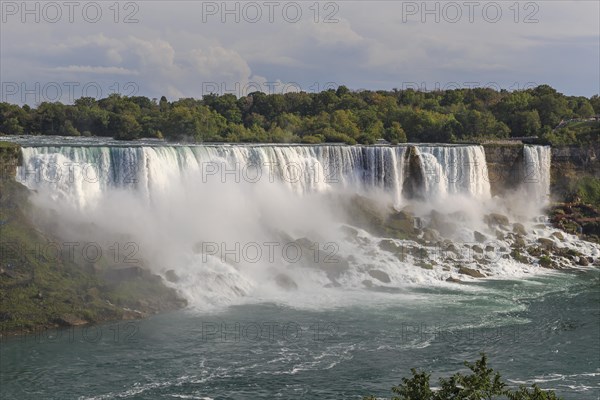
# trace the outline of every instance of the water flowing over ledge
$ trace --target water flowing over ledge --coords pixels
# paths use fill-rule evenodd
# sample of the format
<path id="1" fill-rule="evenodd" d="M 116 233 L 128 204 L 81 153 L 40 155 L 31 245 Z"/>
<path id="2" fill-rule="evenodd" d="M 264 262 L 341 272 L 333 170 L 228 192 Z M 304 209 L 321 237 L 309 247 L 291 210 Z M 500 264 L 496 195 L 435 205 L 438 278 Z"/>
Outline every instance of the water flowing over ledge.
<path id="1" fill-rule="evenodd" d="M 18 170 L 18 180 L 36 190 L 46 186 L 57 187 L 69 200 L 81 205 L 86 204 L 100 192 L 115 188 L 130 187 L 150 197 L 153 190 L 162 190 L 169 184 L 195 174 L 203 182 L 217 178 L 224 181 L 257 183 L 263 181 L 282 183 L 296 193 L 309 193 L 348 188 L 367 190 L 376 189 L 390 193 L 396 204 L 400 204 L 405 189 L 405 169 L 412 161 L 419 167 L 414 175 L 421 177 L 416 189 L 425 198 L 438 198 L 456 194 L 462 194 L 479 199 L 489 199 L 490 187 L 483 148 L 479 146 L 325 146 L 250 146 L 150 146 L 128 147 L 102 146 L 44 146 L 23 148 L 23 167 Z M 537 163 L 535 167 L 550 166 Z"/>
<path id="2" fill-rule="evenodd" d="M 107 144 L 87 146 L 82 143 L 23 146 L 23 163 L 17 172 L 17 179 L 35 192 L 34 200 L 40 209 L 50 210 L 61 223 L 60 234 L 107 241 L 123 237 L 136 242 L 149 268 L 167 278 L 194 306 L 203 307 L 251 301 L 271 301 L 305 305 L 350 301 L 354 292 L 363 302 L 365 293 L 389 294 L 405 285 L 448 285 L 487 277 L 512 278 L 597 261 L 600 248 L 552 229 L 540 213 L 549 198 L 551 149 L 541 146 L 526 146 L 523 150 L 520 181 L 502 197 L 492 195 L 484 147 L 473 145 L 348 146 L 340 145 L 157 145 L 149 143 L 133 146 Z"/>

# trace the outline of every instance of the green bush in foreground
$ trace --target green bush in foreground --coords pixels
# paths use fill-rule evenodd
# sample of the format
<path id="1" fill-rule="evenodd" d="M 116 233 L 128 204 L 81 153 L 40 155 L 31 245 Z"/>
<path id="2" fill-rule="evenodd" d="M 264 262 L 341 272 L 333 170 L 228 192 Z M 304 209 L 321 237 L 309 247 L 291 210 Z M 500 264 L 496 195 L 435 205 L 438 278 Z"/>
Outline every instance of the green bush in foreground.
<path id="1" fill-rule="evenodd" d="M 471 370 L 473 374 L 467 375 L 457 373 L 448 378 L 439 378 L 439 390 L 433 390 L 430 386 L 430 374 L 411 369 L 412 378 L 403 378 L 400 385 L 392 387 L 393 396 L 390 400 L 498 400 L 502 399 L 515 400 L 561 400 L 551 391 L 544 391 L 534 384 L 531 388 L 521 387 L 515 391 L 506 388 L 506 384 L 501 380 L 501 376 L 492 369 L 487 367 L 487 357 L 483 353 L 480 359 L 473 363 L 465 362 L 465 366 Z M 376 396 L 367 396 L 362 400 L 376 400 Z"/>

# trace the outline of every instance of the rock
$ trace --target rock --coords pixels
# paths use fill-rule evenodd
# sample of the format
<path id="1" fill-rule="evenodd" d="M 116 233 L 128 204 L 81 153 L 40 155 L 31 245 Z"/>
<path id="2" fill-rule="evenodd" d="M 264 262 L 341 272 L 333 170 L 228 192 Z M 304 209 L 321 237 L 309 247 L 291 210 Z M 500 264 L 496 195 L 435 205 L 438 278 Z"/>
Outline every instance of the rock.
<path id="1" fill-rule="evenodd" d="M 409 214 L 414 215 L 415 211 L 414 206 L 410 204 L 403 207 L 401 211 L 402 211 Z"/>
<path id="2" fill-rule="evenodd" d="M 60 326 L 67 327 L 75 326 L 79 326 L 87 324 L 88 322 L 75 316 L 71 314 L 64 314 L 59 317 L 55 318 L 54 322 Z"/>
<path id="3" fill-rule="evenodd" d="M 406 233 L 411 234 L 415 232 L 415 220 L 413 215 L 405 211 L 400 211 L 390 215 L 386 221 L 385 226 L 392 229 Z"/>
<path id="4" fill-rule="evenodd" d="M 482 243 L 486 241 L 487 237 L 483 234 L 477 231 L 474 231 L 474 237 L 476 241 Z"/>
<path id="5" fill-rule="evenodd" d="M 376 203 L 364 196 L 357 195 L 352 197 L 348 205 L 348 209 L 349 213 L 352 217 L 352 224 L 361 228 L 376 229 L 380 228 L 384 223 L 384 213 Z"/>
<path id="6" fill-rule="evenodd" d="M 455 254 L 457 254 L 459 253 L 459 249 L 457 247 L 453 242 L 449 240 L 445 240 L 442 244 L 441 242 L 440 249 L 444 252 L 451 252 Z"/>
<path id="7" fill-rule="evenodd" d="M 497 230 L 496 229 L 495 235 L 496 233 L 496 238 L 499 240 L 505 240 L 505 236 L 501 231 Z"/>
<path id="8" fill-rule="evenodd" d="M 292 280 L 292 278 L 287 275 L 283 274 L 280 273 L 275 276 L 275 281 L 280 287 L 285 289 L 288 290 L 296 290 L 298 287 L 296 283 Z"/>
<path id="9" fill-rule="evenodd" d="M 467 275 L 476 278 L 484 278 L 485 276 L 480 272 L 474 269 L 469 268 L 462 266 L 458 268 L 458 273 L 461 274 Z"/>
<path id="10" fill-rule="evenodd" d="M 553 263 L 551 258 L 547 256 L 541 256 L 539 259 L 539 265 L 545 268 L 554 268 L 554 263 Z"/>
<path id="11" fill-rule="evenodd" d="M 175 283 L 179 281 L 179 277 L 178 276 L 173 269 L 171 269 L 165 272 L 165 276 L 166 280 L 170 282 Z"/>
<path id="12" fill-rule="evenodd" d="M 325 261 L 319 265 L 326 274 L 330 280 L 334 281 L 338 278 L 344 273 L 348 271 L 350 267 L 350 264 L 347 259 L 341 257 L 337 255 L 335 258 L 329 261 Z"/>
<path id="13" fill-rule="evenodd" d="M 475 251 L 477 253 L 482 253 L 484 252 L 482 248 L 480 246 L 476 245 L 472 246 L 473 251 Z"/>
<path id="14" fill-rule="evenodd" d="M 384 283 L 389 283 L 392 281 L 391 280 L 388 274 L 383 271 L 379 270 L 369 270 L 368 273 L 371 277 L 380 281 Z"/>
<path id="15" fill-rule="evenodd" d="M 529 260 L 528 259 L 528 258 L 521 254 L 518 250 L 514 249 L 513 249 L 510 255 L 517 261 L 524 264 L 527 264 Z"/>
<path id="16" fill-rule="evenodd" d="M 447 216 L 433 209 L 430 214 L 430 228 L 434 229 L 442 235 L 444 236 L 448 236 L 454 233 L 458 228 L 457 224 L 448 220 Z"/>
<path id="17" fill-rule="evenodd" d="M 489 225 L 492 226 L 508 226 L 509 224 L 509 220 L 507 216 L 500 214 L 496 213 L 492 213 L 485 216 L 484 217 L 484 222 Z"/>
<path id="18" fill-rule="evenodd" d="M 589 264 L 589 262 L 587 258 L 585 257 L 579 257 L 577 264 L 581 266 L 588 266 Z"/>
<path id="19" fill-rule="evenodd" d="M 519 235 L 526 236 L 527 234 L 526 230 L 523 224 L 519 223 L 514 223 L 513 226 L 513 232 Z"/>
<path id="20" fill-rule="evenodd" d="M 518 248 L 521 248 L 526 246 L 526 242 L 524 238 L 522 237 L 516 237 L 514 240 L 514 246 Z"/>
<path id="21" fill-rule="evenodd" d="M 543 255 L 544 255 L 545 251 L 539 247 L 531 246 L 527 248 L 527 252 L 531 255 L 535 257 L 539 257 Z"/>
<path id="22" fill-rule="evenodd" d="M 446 282 L 457 283 L 461 283 L 463 282 L 459 279 L 452 277 L 450 277 L 446 279 Z"/>
<path id="23" fill-rule="evenodd" d="M 564 241 L 565 237 L 564 236 L 561 232 L 554 232 L 551 236 L 559 240 Z"/>
<path id="24" fill-rule="evenodd" d="M 539 238 L 538 241 L 545 249 L 551 249 L 555 246 L 555 242 L 553 240 L 546 238 Z"/>
<path id="25" fill-rule="evenodd" d="M 133 320 L 140 319 L 144 318 L 148 316 L 148 314 L 137 310 L 128 309 L 124 309 L 123 312 L 122 316 L 122 320 Z"/>
<path id="26" fill-rule="evenodd" d="M 429 228 L 425 228 L 423 231 L 423 238 L 425 241 L 432 242 L 436 242 L 440 240 L 441 239 L 439 234 L 436 230 Z"/>
<path id="27" fill-rule="evenodd" d="M 370 288 L 374 287 L 373 286 L 373 285 L 372 281 L 368 280 L 363 280 L 362 283 L 365 287 Z"/>
<path id="28" fill-rule="evenodd" d="M 430 270 L 434 270 L 433 265 L 424 262 L 420 262 L 416 264 L 416 265 L 423 269 Z"/>
<path id="29" fill-rule="evenodd" d="M 380 249 L 386 251 L 390 252 L 395 253 L 401 250 L 401 246 L 400 246 L 395 242 L 392 240 L 388 239 L 384 239 L 380 241 L 378 245 Z"/>

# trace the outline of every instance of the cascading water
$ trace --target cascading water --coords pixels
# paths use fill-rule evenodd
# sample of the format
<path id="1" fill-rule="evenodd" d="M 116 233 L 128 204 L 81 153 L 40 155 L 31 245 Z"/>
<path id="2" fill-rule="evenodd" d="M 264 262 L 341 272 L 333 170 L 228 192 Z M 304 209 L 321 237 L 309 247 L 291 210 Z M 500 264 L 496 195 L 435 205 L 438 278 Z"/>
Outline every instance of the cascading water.
<path id="1" fill-rule="evenodd" d="M 490 187 L 484 151 L 481 146 L 418 146 L 418 155 L 421 159 L 425 181 L 424 189 L 426 198 L 437 197 L 444 197 L 448 195 L 463 194 L 476 199 L 485 200 L 490 198 Z"/>
<path id="2" fill-rule="evenodd" d="M 551 237 L 552 229 L 535 228 L 519 239 L 504 222 L 494 226 L 484 214 L 497 210 L 491 198 L 484 153 L 482 146 L 414 146 L 410 153 L 409 146 L 198 145 L 194 146 L 53 146 L 23 147 L 23 166 L 17 170 L 17 179 L 38 193 L 33 198 L 40 207 L 53 209 L 66 227 L 62 234 L 96 238 L 133 237 L 152 270 L 160 274 L 172 268 L 181 279 L 175 286 L 195 305 L 228 304 L 246 299 L 292 302 L 330 302 L 337 288 L 359 291 L 388 286 L 394 289 L 407 284 L 439 285 L 456 275 L 459 264 L 479 269 L 483 276 L 516 276 L 538 270 L 535 257 L 525 263 L 512 259 L 510 248 L 519 240 L 534 246 L 539 237 Z M 549 149 L 541 147 L 525 147 L 525 159 L 541 179 L 525 191 L 541 197 L 548 192 Z M 419 159 L 424 199 L 407 201 L 402 194 L 409 155 Z M 600 250 L 569 237 L 565 239 L 583 253 L 598 256 Z M 494 259 L 483 260 L 480 252 L 495 249 Z M 290 248 L 307 252 L 295 261 Z M 343 291 L 337 299 L 347 300 L 349 294 Z M 429 225 L 415 230 L 419 220 Z"/>
<path id="3" fill-rule="evenodd" d="M 153 191 L 160 192 L 166 190 L 169 184 L 180 184 L 184 178 L 194 175 L 204 183 L 211 179 L 231 180 L 237 183 L 242 181 L 254 183 L 260 181 L 279 182 L 298 194 L 320 192 L 338 187 L 361 187 L 366 190 L 379 189 L 390 193 L 396 203 L 400 202 L 403 179 L 403 164 L 406 147 L 292 146 L 185 146 L 93 147 L 74 146 L 54 147 L 23 147 L 23 166 L 19 168 L 18 179 L 32 189 L 55 191 L 55 195 L 63 197 L 79 206 L 84 206 L 97 197 L 98 193 L 113 188 L 132 188 L 149 198 Z"/>
<path id="4" fill-rule="evenodd" d="M 550 178 L 551 156 L 551 148 L 548 146 L 534 146 L 526 145 L 524 148 L 524 172 L 523 183 L 526 188 L 527 192 L 537 204 L 545 205 L 549 202 L 550 196 Z"/>

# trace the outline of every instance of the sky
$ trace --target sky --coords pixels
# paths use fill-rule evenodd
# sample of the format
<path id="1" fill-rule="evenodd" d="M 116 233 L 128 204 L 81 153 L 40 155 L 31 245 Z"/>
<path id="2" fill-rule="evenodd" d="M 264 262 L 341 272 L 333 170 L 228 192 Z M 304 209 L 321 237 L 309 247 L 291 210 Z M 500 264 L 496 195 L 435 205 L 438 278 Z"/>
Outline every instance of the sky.
<path id="1" fill-rule="evenodd" d="M 430 90 L 477 86 L 513 90 L 548 84 L 567 95 L 591 96 L 600 92 L 600 1 L 586 1 L 262 1 L 239 2 L 207 1 L 12 1 L 0 0 L 0 63 L 1 101 L 34 105 L 44 101 L 61 101 L 67 104 L 82 96 L 100 98 L 116 93 L 174 100 L 185 97 L 199 98 L 208 93 L 232 93 L 240 97 L 257 90 L 269 93 L 296 91 L 314 92 L 343 85 L 353 90 L 407 88 Z"/>

